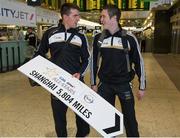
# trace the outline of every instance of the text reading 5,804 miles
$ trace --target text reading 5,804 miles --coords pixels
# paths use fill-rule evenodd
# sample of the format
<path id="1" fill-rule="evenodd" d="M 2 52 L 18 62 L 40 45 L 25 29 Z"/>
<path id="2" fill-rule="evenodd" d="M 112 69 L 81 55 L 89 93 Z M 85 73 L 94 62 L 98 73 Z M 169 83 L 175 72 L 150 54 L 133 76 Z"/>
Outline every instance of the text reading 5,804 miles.
<path id="1" fill-rule="evenodd" d="M 64 100 L 69 102 L 70 103 L 75 99 L 71 97 L 72 96 L 67 93 L 68 92 L 63 92 L 63 89 L 60 89 L 56 92 L 58 95 L 59 96 L 64 99 Z"/>
<path id="2" fill-rule="evenodd" d="M 87 118 L 91 118 L 90 117 L 92 114 L 92 112 L 91 112 L 87 109 L 79 102 L 76 100 L 75 102 L 74 99 L 71 95 L 66 92 L 63 92 L 63 89 L 60 89 L 55 93 L 59 95 L 58 96 L 62 98 L 66 101 L 69 102 L 70 105 L 72 102 L 72 106 L 84 116 Z"/>

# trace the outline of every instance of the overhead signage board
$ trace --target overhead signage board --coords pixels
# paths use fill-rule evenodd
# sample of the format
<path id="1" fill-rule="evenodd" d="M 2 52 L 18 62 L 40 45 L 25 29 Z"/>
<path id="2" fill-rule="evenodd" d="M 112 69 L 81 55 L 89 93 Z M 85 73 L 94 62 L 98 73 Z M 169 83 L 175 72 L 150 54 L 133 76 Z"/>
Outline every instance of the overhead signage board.
<path id="1" fill-rule="evenodd" d="M 58 24 L 59 22 L 60 17 L 60 13 L 54 11 L 50 11 L 50 10 L 39 7 L 36 7 L 36 13 L 37 19 L 37 23 L 46 24 Z"/>
<path id="2" fill-rule="evenodd" d="M 59 67 L 48 60 L 40 56 L 39 55 L 22 66 L 18 68 L 18 70 L 41 85 L 43 87 L 48 90 L 48 91 L 59 99 L 69 107 L 77 114 L 99 132 L 102 136 L 106 137 L 110 137 L 119 135 L 123 133 L 123 115 L 115 108 L 95 92 L 86 85 L 77 79 L 75 78 L 70 74 Z"/>
<path id="3" fill-rule="evenodd" d="M 121 14 L 121 19 L 138 19 L 147 18 L 148 17 L 149 11 L 122 11 Z"/>
<path id="4" fill-rule="evenodd" d="M 164 9 L 169 8 L 170 5 L 171 7 L 172 0 L 159 0 L 155 1 L 151 1 L 150 4 L 150 10 L 156 8 L 161 9 L 164 10 L 162 9 L 166 10 Z M 167 5 L 165 7 L 162 5 Z M 169 6 L 167 6 L 168 4 Z"/>
<path id="5" fill-rule="evenodd" d="M 35 8 L 30 6 L 28 6 L 24 3 L 15 1 L 1 0 L 0 1 L 0 24 L 11 25 L 24 26 L 35 27 L 36 25 L 36 19 Z"/>

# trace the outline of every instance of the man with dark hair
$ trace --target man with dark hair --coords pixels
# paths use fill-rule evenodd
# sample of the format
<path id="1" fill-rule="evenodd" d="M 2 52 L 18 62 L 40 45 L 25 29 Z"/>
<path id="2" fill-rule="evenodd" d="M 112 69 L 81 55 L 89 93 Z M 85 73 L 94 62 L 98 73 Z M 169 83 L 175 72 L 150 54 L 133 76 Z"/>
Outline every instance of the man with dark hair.
<path id="1" fill-rule="evenodd" d="M 101 12 L 100 20 L 102 24 L 104 29 L 102 33 L 97 34 L 94 38 L 93 46 L 93 50 L 91 66 L 91 88 L 111 104 L 115 107 L 115 98 L 117 95 L 121 103 L 122 111 L 124 118 L 124 122 L 126 133 L 128 137 L 139 137 L 138 126 L 135 115 L 134 103 L 134 99 L 131 82 L 133 79 L 136 72 L 139 79 L 139 90 L 137 93 L 137 97 L 139 101 L 143 98 L 145 91 L 145 76 L 143 59 L 139 50 L 139 45 L 135 36 L 129 33 L 122 29 L 119 23 L 121 12 L 116 6 L 112 5 L 106 5 Z M 99 83 L 97 87 L 96 83 L 96 77 L 98 71 Z M 101 56 L 101 64 L 99 59 Z"/>
<path id="2" fill-rule="evenodd" d="M 29 46 L 34 46 L 32 47 L 36 48 L 36 35 L 34 31 L 33 32 L 33 28 L 29 27 L 27 30 L 27 33 L 25 37 L 25 40 L 29 40 L 28 41 Z"/>
<path id="3" fill-rule="evenodd" d="M 66 3 L 64 4 L 63 4 L 60 11 L 62 19 L 58 25 L 59 26 L 53 27 L 51 28 L 46 31 L 43 36 L 39 47 L 35 55 L 35 56 L 40 55 L 45 57 L 45 56 L 49 49 L 51 57 L 50 60 L 54 63 L 62 68 L 68 72 L 74 77 L 83 81 L 83 77 L 88 66 L 89 62 L 88 42 L 84 34 L 79 33 L 76 28 L 78 22 L 80 18 L 79 11 L 79 7 L 71 3 Z M 58 137 L 67 137 L 67 126 L 66 115 L 68 107 L 62 102 L 52 95 L 51 96 L 51 102 L 53 113 L 54 120 L 55 124 L 55 129 Z M 90 130 L 89 125 L 82 119 L 77 115 L 76 116 L 76 120 L 77 130 L 76 137 L 84 137 L 88 135 Z"/>

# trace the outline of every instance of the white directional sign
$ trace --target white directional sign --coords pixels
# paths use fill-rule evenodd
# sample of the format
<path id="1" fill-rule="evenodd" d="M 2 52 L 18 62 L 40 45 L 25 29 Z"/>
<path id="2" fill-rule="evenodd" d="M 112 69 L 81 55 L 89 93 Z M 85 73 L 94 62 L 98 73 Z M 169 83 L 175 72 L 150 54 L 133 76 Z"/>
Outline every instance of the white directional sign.
<path id="1" fill-rule="evenodd" d="M 17 69 L 38 83 L 63 102 L 82 118 L 99 132 L 102 136 L 107 137 L 116 136 L 123 133 L 123 115 L 115 108 L 95 92 L 76 78 L 72 77 L 72 75 L 62 69 L 48 60 L 40 56 L 37 56 L 37 57 L 31 60 L 19 68 Z"/>

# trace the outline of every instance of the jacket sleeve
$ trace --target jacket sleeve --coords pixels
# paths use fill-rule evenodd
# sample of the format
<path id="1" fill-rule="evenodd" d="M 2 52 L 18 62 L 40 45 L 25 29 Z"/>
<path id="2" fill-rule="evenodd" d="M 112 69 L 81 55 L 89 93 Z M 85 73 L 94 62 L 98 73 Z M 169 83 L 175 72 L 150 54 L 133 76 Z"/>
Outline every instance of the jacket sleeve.
<path id="1" fill-rule="evenodd" d="M 96 85 L 96 80 L 98 68 L 99 64 L 98 66 L 99 60 L 99 48 L 97 44 L 100 34 L 99 34 L 95 36 L 93 42 L 92 52 L 90 66 L 90 75 L 91 83 L 92 87 L 94 85 Z"/>
<path id="2" fill-rule="evenodd" d="M 135 36 L 132 34 L 130 38 L 130 42 L 129 40 L 131 49 L 130 52 L 130 57 L 134 66 L 135 71 L 138 77 L 139 83 L 139 89 L 141 90 L 145 90 L 146 86 L 145 71 L 144 66 L 144 62 L 142 56 L 140 52 L 140 49 L 139 44 Z"/>
<path id="3" fill-rule="evenodd" d="M 83 35 L 82 40 L 81 55 L 81 63 L 82 65 L 80 71 L 79 71 L 81 76 L 84 76 L 88 68 L 90 60 L 90 56 L 88 48 L 89 48 L 89 45 L 87 39 L 85 35 Z"/>
<path id="4" fill-rule="evenodd" d="M 28 40 L 28 34 L 25 35 L 25 40 Z"/>
<path id="5" fill-rule="evenodd" d="M 49 30 L 47 30 L 43 35 L 43 36 L 37 50 L 34 55 L 33 57 L 35 57 L 39 55 L 44 56 L 42 57 L 46 57 L 47 51 L 48 53 L 49 45 L 48 47 L 49 43 L 48 40 Z"/>

